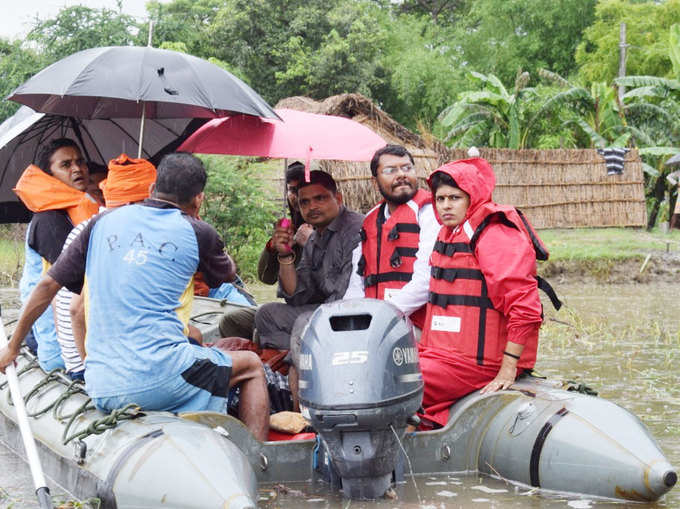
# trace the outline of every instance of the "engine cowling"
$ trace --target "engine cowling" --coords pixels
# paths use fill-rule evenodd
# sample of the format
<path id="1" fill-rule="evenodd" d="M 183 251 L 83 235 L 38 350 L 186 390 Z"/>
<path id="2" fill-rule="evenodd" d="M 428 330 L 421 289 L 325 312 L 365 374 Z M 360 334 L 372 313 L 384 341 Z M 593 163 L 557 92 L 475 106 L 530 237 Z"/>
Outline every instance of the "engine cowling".
<path id="1" fill-rule="evenodd" d="M 423 379 L 419 368 L 417 347 L 411 322 L 396 307 L 385 301 L 373 299 L 357 299 L 321 305 L 312 315 L 302 334 L 300 354 L 298 362 L 300 403 L 304 413 L 321 436 L 336 471 L 342 480 L 343 492 L 347 497 L 371 499 L 382 496 L 390 485 L 399 450 L 399 441 L 403 438 L 408 420 L 420 409 L 423 392 Z"/>

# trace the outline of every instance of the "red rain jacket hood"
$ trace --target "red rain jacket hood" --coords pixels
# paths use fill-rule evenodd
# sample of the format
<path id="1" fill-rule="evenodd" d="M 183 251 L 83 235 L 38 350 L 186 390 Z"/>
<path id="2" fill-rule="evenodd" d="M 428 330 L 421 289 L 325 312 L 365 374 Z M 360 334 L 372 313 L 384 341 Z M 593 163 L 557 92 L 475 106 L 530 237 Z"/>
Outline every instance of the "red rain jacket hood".
<path id="1" fill-rule="evenodd" d="M 495 187 L 496 180 L 491 166 L 485 159 L 476 157 L 468 159 L 452 161 L 445 164 L 431 173 L 427 180 L 428 184 L 432 190 L 432 202 L 436 217 L 440 224 L 442 223 L 437 211 L 434 189 L 432 189 L 432 177 L 438 172 L 443 172 L 453 178 L 459 188 L 468 194 L 470 198 L 470 204 L 466 213 L 465 220 L 469 219 L 476 211 L 479 207 L 491 201 L 493 191 Z"/>

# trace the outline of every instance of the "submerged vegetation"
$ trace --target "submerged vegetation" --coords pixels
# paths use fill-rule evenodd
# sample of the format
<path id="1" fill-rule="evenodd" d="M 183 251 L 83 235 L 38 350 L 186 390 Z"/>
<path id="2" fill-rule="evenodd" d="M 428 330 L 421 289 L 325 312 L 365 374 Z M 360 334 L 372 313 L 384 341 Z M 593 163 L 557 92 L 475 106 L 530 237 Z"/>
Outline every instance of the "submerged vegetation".
<path id="1" fill-rule="evenodd" d="M 547 318 L 542 327 L 538 369 L 543 375 L 554 376 L 564 367 L 560 359 L 569 358 L 579 352 L 579 372 L 559 373 L 563 377 L 576 377 L 590 385 L 604 397 L 615 399 L 628 398 L 628 408 L 636 399 L 635 394 L 644 393 L 649 400 L 636 403 L 640 407 L 634 411 L 648 420 L 658 420 L 659 416 L 652 413 L 649 407 L 664 405 L 664 407 L 680 405 L 679 379 L 675 367 L 680 360 L 680 322 L 671 310 L 673 299 L 672 295 L 656 296 L 657 289 L 626 285 L 621 291 L 615 285 L 608 288 L 591 285 L 568 285 L 562 290 L 566 294 L 565 307 L 558 312 L 546 307 Z M 672 292 L 675 285 L 661 285 L 660 289 Z M 602 380 L 617 380 L 603 388 Z"/>

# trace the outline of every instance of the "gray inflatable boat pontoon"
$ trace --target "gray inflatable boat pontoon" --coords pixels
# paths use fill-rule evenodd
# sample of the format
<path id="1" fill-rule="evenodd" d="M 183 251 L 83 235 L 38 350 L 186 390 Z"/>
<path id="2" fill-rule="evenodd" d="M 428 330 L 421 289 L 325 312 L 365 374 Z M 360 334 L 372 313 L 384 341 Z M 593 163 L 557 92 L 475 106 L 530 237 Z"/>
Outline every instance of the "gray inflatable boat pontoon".
<path id="1" fill-rule="evenodd" d="M 630 412 L 604 399 L 563 389 L 561 383 L 524 376 L 508 390 L 483 396 L 475 392 L 453 405 L 447 427 L 433 431 L 410 433 L 405 431 L 423 386 L 416 362 L 408 362 L 415 346 L 408 321 L 385 302 L 366 299 L 328 304 L 317 309 L 303 335 L 301 364 L 313 369 L 301 370 L 301 396 L 306 414 L 319 432 L 318 439 L 259 443 L 239 421 L 227 415 L 203 412 L 180 416 L 164 412 L 141 412 L 131 407 L 107 416 L 91 407 L 83 390 L 60 373 L 45 374 L 26 352 L 18 358 L 19 377 L 45 473 L 77 499 L 101 498 L 103 508 L 257 508 L 257 483 L 329 480 L 352 498 L 372 498 L 382 494 L 400 468 L 402 450 L 393 448 L 392 436 L 399 437 L 416 474 L 478 472 L 546 490 L 619 500 L 656 501 L 676 484 L 677 475 L 642 422 Z M 0 440 L 20 455 L 24 455 L 5 378 L 0 374 Z M 197 297 L 194 324 L 202 329 L 206 342 L 218 335 L 216 323 L 226 303 Z M 327 390 L 332 390 L 332 406 L 323 401 Z M 380 330 L 382 341 L 370 340 Z"/>

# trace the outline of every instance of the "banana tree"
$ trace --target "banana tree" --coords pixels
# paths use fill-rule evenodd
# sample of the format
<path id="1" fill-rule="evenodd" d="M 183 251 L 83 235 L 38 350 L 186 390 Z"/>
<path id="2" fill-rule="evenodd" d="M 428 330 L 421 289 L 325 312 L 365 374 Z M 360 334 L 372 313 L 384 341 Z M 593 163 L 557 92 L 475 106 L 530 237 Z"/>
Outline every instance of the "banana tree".
<path id="1" fill-rule="evenodd" d="M 544 102 L 536 115 L 542 115 L 550 111 L 558 111 L 562 118 L 565 126 L 571 126 L 587 138 L 590 148 L 623 147 L 627 145 L 632 135 L 627 125 L 623 105 L 618 102 L 616 88 L 603 82 L 593 82 L 589 88 L 574 84 L 555 73 L 541 69 L 538 74 L 555 85 L 557 91 Z"/>
<path id="2" fill-rule="evenodd" d="M 642 147 L 640 151 L 647 176 L 646 194 L 648 198 L 649 212 L 648 229 L 654 226 L 663 201 L 667 192 L 669 197 L 669 219 L 678 196 L 677 182 L 670 178 L 672 168 L 664 165 L 665 160 L 670 156 L 680 153 L 680 149 L 676 148 L 680 143 L 680 24 L 673 24 L 669 31 L 669 48 L 668 53 L 672 64 L 673 76 L 669 78 L 654 76 L 630 76 L 616 79 L 615 83 L 629 88 L 623 99 L 626 105 L 627 117 L 631 124 L 631 131 L 638 145 Z"/>
<path id="3" fill-rule="evenodd" d="M 525 120 L 527 116 L 526 107 L 536 95 L 535 90 L 528 86 L 529 76 L 527 72 L 518 72 L 513 89 L 508 91 L 499 78 L 492 74 L 485 75 L 474 71 L 470 73 L 473 81 L 481 85 L 482 90 L 468 91 L 460 93 L 456 102 L 446 108 L 439 116 L 439 121 L 448 131 L 445 141 L 456 148 L 475 145 L 499 148 L 525 148 L 530 126 Z"/>

